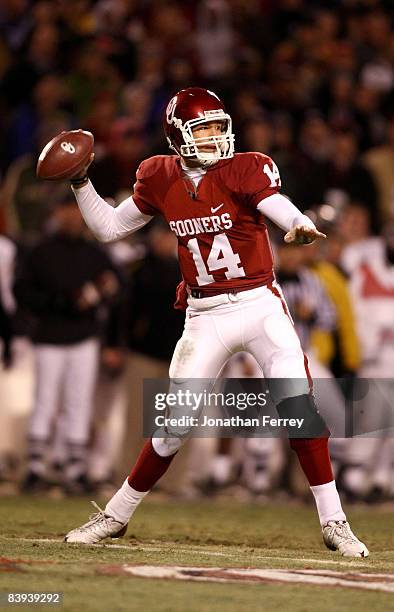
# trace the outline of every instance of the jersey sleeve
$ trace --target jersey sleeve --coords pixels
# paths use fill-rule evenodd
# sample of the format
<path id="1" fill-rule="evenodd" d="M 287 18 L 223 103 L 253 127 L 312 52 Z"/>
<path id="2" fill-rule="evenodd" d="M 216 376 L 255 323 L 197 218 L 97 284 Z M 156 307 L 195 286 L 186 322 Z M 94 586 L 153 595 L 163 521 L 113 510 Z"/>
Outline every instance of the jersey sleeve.
<path id="1" fill-rule="evenodd" d="M 279 192 L 281 185 L 281 181 L 279 171 L 274 161 L 269 157 L 257 152 L 245 154 L 242 163 L 243 167 L 242 178 L 242 192 L 246 197 L 249 204 L 255 208 L 262 200 Z"/>
<path id="2" fill-rule="evenodd" d="M 153 165 L 150 158 L 142 162 L 138 168 L 136 174 L 136 181 L 133 188 L 133 201 L 141 212 L 147 215 L 154 216 L 160 213 L 159 199 L 155 187 L 155 175 Z"/>

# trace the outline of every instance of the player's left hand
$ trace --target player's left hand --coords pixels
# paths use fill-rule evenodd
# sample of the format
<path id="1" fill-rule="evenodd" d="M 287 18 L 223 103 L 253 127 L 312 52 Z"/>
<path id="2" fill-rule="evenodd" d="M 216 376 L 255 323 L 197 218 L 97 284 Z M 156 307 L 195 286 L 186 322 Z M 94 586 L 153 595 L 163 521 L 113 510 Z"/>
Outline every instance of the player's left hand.
<path id="1" fill-rule="evenodd" d="M 326 238 L 327 236 L 323 233 L 314 228 L 308 226 L 302 225 L 296 225 L 284 236 L 284 240 L 286 243 L 303 244 L 309 244 L 313 242 L 318 238 Z"/>

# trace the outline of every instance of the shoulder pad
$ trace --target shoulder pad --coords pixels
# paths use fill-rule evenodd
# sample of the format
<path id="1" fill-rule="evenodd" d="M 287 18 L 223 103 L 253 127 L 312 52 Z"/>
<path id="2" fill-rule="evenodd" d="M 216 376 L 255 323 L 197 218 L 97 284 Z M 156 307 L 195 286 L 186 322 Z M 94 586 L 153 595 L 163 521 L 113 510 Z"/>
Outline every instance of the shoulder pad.
<path id="1" fill-rule="evenodd" d="M 141 162 L 137 170 L 136 176 L 139 179 L 149 178 L 160 172 L 164 171 L 168 174 L 172 167 L 175 167 L 176 160 L 176 156 L 164 155 L 157 155 L 149 158 Z"/>
<path id="2" fill-rule="evenodd" d="M 242 153 L 237 153 L 234 157 L 234 161 L 241 166 L 247 168 L 253 165 L 265 163 L 271 159 L 269 156 L 264 154 L 260 152 L 246 152 Z"/>

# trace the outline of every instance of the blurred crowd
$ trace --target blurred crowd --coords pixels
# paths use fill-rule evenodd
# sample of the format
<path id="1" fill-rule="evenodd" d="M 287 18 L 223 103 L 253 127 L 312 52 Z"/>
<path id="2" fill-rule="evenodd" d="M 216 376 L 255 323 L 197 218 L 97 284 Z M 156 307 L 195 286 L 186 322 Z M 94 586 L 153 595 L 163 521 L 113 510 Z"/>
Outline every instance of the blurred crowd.
<path id="1" fill-rule="evenodd" d="M 322 411 L 329 422 L 333 410 L 347 427 L 330 442 L 340 486 L 350 499 L 373 501 L 394 497 L 394 442 L 388 433 L 394 421 L 378 389 L 373 398 L 373 412 L 364 406 L 352 430 L 381 432 L 378 438 L 344 440 L 349 433 L 348 401 L 355 378 L 391 378 L 394 361 L 394 40 L 392 3 L 388 0 L 185 0 L 2 0 L 0 11 L 0 331 L 3 368 L 0 372 L 0 480 L 19 479 L 25 492 L 46 490 L 55 482 L 69 495 L 89 492 L 93 486 L 111 486 L 131 465 L 141 442 L 142 379 L 167 376 L 170 357 L 183 328 L 182 314 L 171 309 L 178 276 L 175 236 L 160 223 L 104 250 L 91 240 L 65 183 L 38 181 L 34 171 L 41 147 L 62 130 L 84 128 L 94 132 L 96 158 L 89 174 L 98 192 L 114 205 L 131 193 L 137 166 L 147 156 L 168 152 L 160 121 L 167 101 L 178 89 L 194 85 L 210 88 L 222 97 L 233 119 L 237 151 L 260 151 L 273 157 L 281 173 L 284 194 L 315 220 L 328 237 L 324 243 L 305 247 L 283 246 L 281 233 L 271 227 L 277 273 L 315 377 L 342 379 Z M 161 486 L 170 492 L 192 496 L 239 486 L 242 495 L 268 496 L 280 491 L 303 494 L 296 470 L 281 441 L 253 439 L 241 441 L 195 440 L 181 452 L 177 464 Z M 243 354 L 229 363 L 227 376 L 259 376 L 254 363 Z"/>

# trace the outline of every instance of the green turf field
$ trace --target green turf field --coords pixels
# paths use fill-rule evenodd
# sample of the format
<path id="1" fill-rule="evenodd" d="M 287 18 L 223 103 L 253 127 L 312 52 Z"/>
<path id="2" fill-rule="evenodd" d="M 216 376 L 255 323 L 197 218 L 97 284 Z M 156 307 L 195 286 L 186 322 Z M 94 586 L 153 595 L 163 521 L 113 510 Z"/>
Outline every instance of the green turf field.
<path id="1" fill-rule="evenodd" d="M 349 508 L 348 514 L 353 530 L 370 547 L 371 555 L 368 559 L 347 560 L 327 550 L 322 543 L 314 508 L 289 504 L 280 506 L 243 504 L 230 500 L 193 503 L 171 503 L 147 499 L 136 513 L 125 537 L 105 546 L 66 545 L 61 540 L 65 532 L 83 522 L 94 509 L 86 499 L 56 501 L 24 497 L 2 497 L 0 501 L 0 517 L 2 528 L 0 540 L 0 591 L 64 591 L 64 606 L 34 606 L 34 609 L 55 609 L 71 611 L 141 610 L 146 611 L 210 611 L 214 612 L 290 610 L 294 612 L 362 610 L 394 610 L 394 593 L 376 592 L 350 588 L 274 583 L 251 584 L 247 583 L 228 584 L 153 579 L 103 574 L 107 567 L 125 564 L 174 565 L 230 568 L 267 568 L 336 570 L 345 573 L 391 573 L 391 581 L 394 577 L 393 515 L 392 508 Z"/>

